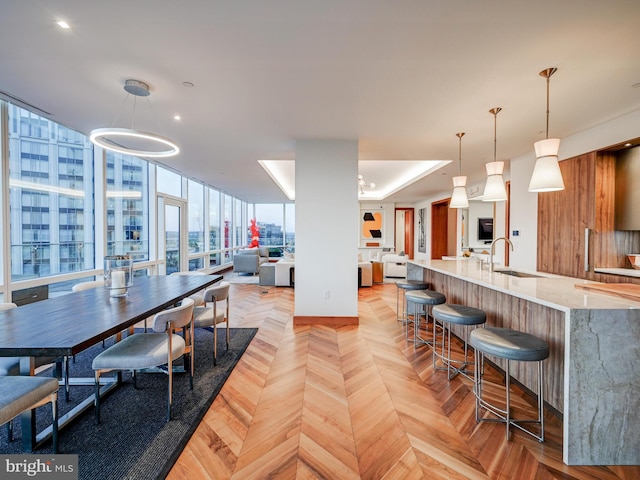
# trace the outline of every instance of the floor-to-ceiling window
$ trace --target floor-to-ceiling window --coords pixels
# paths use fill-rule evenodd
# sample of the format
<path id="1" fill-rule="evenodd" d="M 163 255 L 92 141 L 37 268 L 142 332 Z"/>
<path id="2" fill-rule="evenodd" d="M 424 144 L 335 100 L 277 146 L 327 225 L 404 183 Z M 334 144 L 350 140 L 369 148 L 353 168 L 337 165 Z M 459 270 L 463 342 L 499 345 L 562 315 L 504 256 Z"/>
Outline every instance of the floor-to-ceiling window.
<path id="1" fill-rule="evenodd" d="M 94 206 L 93 146 L 85 136 L 14 105 L 8 104 L 9 154 L 11 273 L 12 281 L 91 269 L 95 268 Z"/>
<path id="2" fill-rule="evenodd" d="M 138 158 L 113 152 L 106 152 L 106 251 L 108 255 L 131 254 L 136 262 L 149 260 L 149 217 L 148 162 Z"/>
<path id="3" fill-rule="evenodd" d="M 223 194 L 223 211 L 224 233 L 223 242 L 224 240 L 224 256 L 225 262 L 230 262 L 233 260 L 232 237 L 231 233 L 233 228 L 232 221 L 232 199 L 231 195 Z"/>
<path id="4" fill-rule="evenodd" d="M 220 210 L 221 206 L 220 201 L 220 192 L 214 189 L 208 188 L 209 203 L 209 207 L 208 211 L 209 215 L 209 242 L 210 258 L 209 262 L 210 268 L 221 264 L 221 219 Z"/>
<path id="5" fill-rule="evenodd" d="M 49 296 L 69 293 L 73 284 L 101 276 L 104 255 L 131 254 L 138 265 L 137 274 L 154 274 L 168 260 L 160 244 L 164 245 L 166 232 L 158 233 L 157 195 L 181 204 L 186 220 L 183 239 L 176 239 L 176 245 L 189 246 L 189 269 L 219 269 L 232 264 L 233 250 L 246 245 L 247 205 L 244 201 L 222 193 L 195 180 L 187 180 L 179 173 L 139 158 L 94 148 L 87 136 L 13 104 L 0 101 L 0 150 L 1 156 L 0 183 L 3 187 L 0 208 L 2 219 L 0 263 L 0 301 L 9 301 L 18 290 L 48 286 Z M 187 264 L 177 262 L 172 268 L 185 268 Z M 170 236 L 183 234 L 171 231 Z M 8 178 L 1 178 L 8 171 Z"/>
<path id="6" fill-rule="evenodd" d="M 190 180 L 188 182 L 188 250 L 190 255 L 203 252 L 205 251 L 204 233 L 205 213 L 204 192 L 205 190 L 203 184 Z M 204 268 L 204 256 L 189 259 L 189 270 L 196 270 Z"/>

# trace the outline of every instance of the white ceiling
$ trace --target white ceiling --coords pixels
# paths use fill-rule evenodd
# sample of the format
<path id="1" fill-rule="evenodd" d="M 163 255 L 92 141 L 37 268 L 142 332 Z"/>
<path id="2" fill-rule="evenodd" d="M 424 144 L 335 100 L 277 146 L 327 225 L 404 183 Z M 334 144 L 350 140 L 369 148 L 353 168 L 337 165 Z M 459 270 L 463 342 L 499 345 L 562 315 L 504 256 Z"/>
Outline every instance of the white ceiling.
<path id="1" fill-rule="evenodd" d="M 131 119 L 131 107 L 123 109 L 125 79 L 139 79 L 151 85 L 150 106 L 138 102 L 134 127 L 163 134 L 180 144 L 181 154 L 162 163 L 250 202 L 283 202 L 287 198 L 256 161 L 260 159 L 293 159 L 295 138 L 359 139 L 360 160 L 405 160 L 450 159 L 454 162 L 386 199 L 397 202 L 414 202 L 428 195 L 450 190 L 451 178 L 458 173 L 458 131 L 466 132 L 462 145 L 463 171 L 472 183 L 484 177 L 484 163 L 493 160 L 493 117 L 487 110 L 497 106 L 504 108 L 497 118 L 497 160 L 504 160 L 533 150 L 534 141 L 544 138 L 546 86 L 538 72 L 553 65 L 559 70 L 551 79 L 550 136 L 562 138 L 640 108 L 640 68 L 640 1 L 636 0 L 482 0 L 244 0 L 189 0 L 114 0 L 91 2 L 84 0 L 0 1 L 0 90 L 49 113 L 50 118 L 83 132 Z M 63 18 L 72 28 L 64 32 L 54 23 Z M 172 119 L 174 113 L 183 116 L 179 123 Z M 366 181 L 376 181 L 371 172 Z"/>

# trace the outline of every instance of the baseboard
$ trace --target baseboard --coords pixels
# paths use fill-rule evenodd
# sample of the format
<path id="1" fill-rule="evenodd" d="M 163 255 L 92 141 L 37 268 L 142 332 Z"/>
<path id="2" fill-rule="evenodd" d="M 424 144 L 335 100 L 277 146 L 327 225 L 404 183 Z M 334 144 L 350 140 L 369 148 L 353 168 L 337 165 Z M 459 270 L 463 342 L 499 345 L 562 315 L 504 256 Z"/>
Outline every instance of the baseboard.
<path id="1" fill-rule="evenodd" d="M 336 316 L 299 316 L 293 315 L 293 326 L 314 325 L 336 326 L 353 325 L 359 325 L 359 316 L 344 316 L 340 317 Z"/>

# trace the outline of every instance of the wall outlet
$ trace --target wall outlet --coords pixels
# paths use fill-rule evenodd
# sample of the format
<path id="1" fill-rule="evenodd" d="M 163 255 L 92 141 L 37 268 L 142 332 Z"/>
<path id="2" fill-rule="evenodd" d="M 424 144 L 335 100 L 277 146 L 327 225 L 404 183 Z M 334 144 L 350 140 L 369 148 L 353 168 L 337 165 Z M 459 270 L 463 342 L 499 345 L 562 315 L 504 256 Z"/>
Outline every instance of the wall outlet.
<path id="1" fill-rule="evenodd" d="M 331 291 L 328 290 L 324 291 L 323 296 L 324 299 L 329 299 L 330 297 L 330 292 Z"/>

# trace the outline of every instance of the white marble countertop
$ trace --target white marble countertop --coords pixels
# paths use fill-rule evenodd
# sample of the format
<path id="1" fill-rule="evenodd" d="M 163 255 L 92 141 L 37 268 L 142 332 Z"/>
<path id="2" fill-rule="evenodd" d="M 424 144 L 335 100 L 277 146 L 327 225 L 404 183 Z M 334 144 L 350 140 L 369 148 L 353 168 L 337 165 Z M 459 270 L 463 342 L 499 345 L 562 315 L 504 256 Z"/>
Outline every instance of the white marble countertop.
<path id="1" fill-rule="evenodd" d="M 518 269 L 513 270 L 539 275 L 541 278 L 521 278 L 489 271 L 485 269 L 481 270 L 479 262 L 473 259 L 461 259 L 459 260 L 409 260 L 409 263 L 505 293 L 546 306 L 567 312 L 572 309 L 640 309 L 640 302 L 625 299 L 610 295 L 589 292 L 574 287 L 577 284 L 584 284 L 599 283 L 586 280 Z"/>

